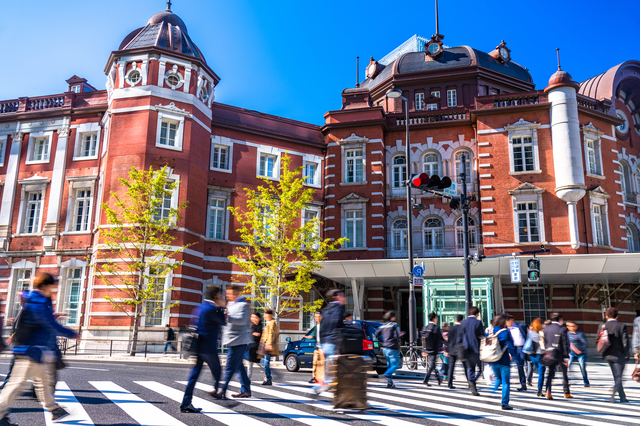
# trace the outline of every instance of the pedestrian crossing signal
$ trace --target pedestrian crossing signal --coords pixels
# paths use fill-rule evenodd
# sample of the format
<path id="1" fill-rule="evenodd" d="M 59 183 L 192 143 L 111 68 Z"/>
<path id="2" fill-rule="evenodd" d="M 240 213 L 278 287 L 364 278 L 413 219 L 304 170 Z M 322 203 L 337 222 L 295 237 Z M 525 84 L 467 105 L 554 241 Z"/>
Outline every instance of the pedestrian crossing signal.
<path id="1" fill-rule="evenodd" d="M 538 259 L 534 258 L 533 259 L 529 259 L 527 263 L 528 267 L 528 281 L 531 282 L 538 282 L 540 279 L 540 262 Z"/>

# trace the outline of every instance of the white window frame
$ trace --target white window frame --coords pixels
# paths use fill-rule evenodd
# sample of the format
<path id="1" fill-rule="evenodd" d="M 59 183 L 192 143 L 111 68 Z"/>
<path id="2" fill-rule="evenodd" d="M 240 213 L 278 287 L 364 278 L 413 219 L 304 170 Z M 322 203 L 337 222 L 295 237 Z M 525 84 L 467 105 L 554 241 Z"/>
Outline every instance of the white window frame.
<path id="1" fill-rule="evenodd" d="M 320 206 L 310 204 L 305 207 L 301 213 L 301 226 L 304 226 L 306 222 L 305 213 L 308 211 L 314 212 L 318 221 L 318 225 L 315 231 L 316 231 L 318 238 L 321 238 L 321 210 Z M 319 247 L 319 243 L 317 242 L 311 246 L 306 246 L 307 248 L 316 249 Z"/>
<path id="2" fill-rule="evenodd" d="M 182 74 L 183 73 L 180 73 L 178 65 L 174 64 L 172 68 L 164 74 L 164 81 L 167 86 L 173 90 L 179 89 L 180 88 L 185 84 L 185 80 Z M 173 75 L 175 75 L 178 79 L 179 80 L 177 84 L 173 85 L 169 83 L 169 77 Z"/>
<path id="3" fill-rule="evenodd" d="M 130 87 L 134 87 L 139 84 L 143 84 L 143 73 L 142 69 L 138 68 L 136 60 L 132 62 L 132 67 L 128 70 L 125 76 L 125 81 Z M 134 82 L 132 79 L 132 77 L 136 71 L 139 75 L 139 79 Z"/>
<path id="4" fill-rule="evenodd" d="M 6 135 L 0 135 L 0 167 L 4 167 L 5 157 L 5 153 L 7 149 L 7 140 L 8 136 Z"/>
<path id="5" fill-rule="evenodd" d="M 280 181 L 281 156 L 281 151 L 277 148 L 261 145 L 257 149 L 256 177 L 266 178 L 271 180 Z M 262 156 L 269 156 L 274 158 L 273 175 L 272 177 L 260 175 L 260 165 Z"/>
<path id="6" fill-rule="evenodd" d="M 408 253 L 408 223 L 406 217 L 397 217 L 391 224 L 390 235 L 391 249 L 392 253 L 397 254 L 404 253 Z M 396 224 L 399 222 L 405 222 L 405 228 L 396 228 Z M 397 240 L 401 243 L 397 246 Z"/>
<path id="7" fill-rule="evenodd" d="M 180 176 L 173 173 L 173 169 L 167 168 L 167 176 L 166 180 L 167 184 L 174 183 L 176 184 L 174 191 L 172 192 L 171 201 L 171 209 L 178 209 L 179 202 L 180 186 Z M 173 223 L 171 224 L 175 226 L 177 224 Z"/>
<path id="8" fill-rule="evenodd" d="M 544 210 L 543 209 L 542 195 L 545 191 L 545 189 L 536 187 L 530 184 L 523 184 L 517 189 L 508 191 L 512 198 L 513 219 L 514 237 L 514 241 L 516 245 L 525 244 L 537 244 L 546 243 L 545 232 Z M 519 223 L 518 216 L 519 212 L 517 208 L 519 203 L 535 202 L 537 207 L 539 234 L 539 241 L 531 242 L 532 241 L 520 242 L 519 237 Z"/>
<path id="9" fill-rule="evenodd" d="M 442 174 L 442 159 L 440 153 L 437 151 L 426 151 L 422 153 L 421 163 L 421 167 L 422 173 L 426 173 L 430 176 L 435 174 L 439 176 L 443 175 Z M 435 155 L 437 158 L 436 162 L 429 161 L 428 163 L 426 160 L 427 156 L 431 155 Z M 433 165 L 435 165 L 437 169 L 434 174 Z"/>
<path id="10" fill-rule="evenodd" d="M 27 154 L 27 158 L 25 164 L 29 165 L 32 164 L 45 164 L 50 162 L 52 146 L 53 131 L 43 132 L 36 132 L 29 135 L 28 149 Z M 33 158 L 36 140 L 46 139 L 47 141 L 45 145 L 46 147 L 46 154 L 43 153 L 43 158 L 39 160 L 34 160 Z"/>
<path id="11" fill-rule="evenodd" d="M 78 93 L 82 92 L 81 91 L 81 86 L 79 85 L 75 85 L 71 86 L 71 92 Z"/>
<path id="12" fill-rule="evenodd" d="M 361 209 L 346 209 L 345 212 L 344 223 L 345 221 L 344 233 L 345 237 L 349 240 L 345 244 L 345 248 L 360 249 L 366 247 L 366 236 L 364 211 Z M 362 245 L 357 245 L 357 240 L 355 237 L 357 233 L 357 229 L 358 225 L 362 227 Z M 349 222 L 353 222 L 353 235 L 348 235 L 347 230 L 349 226 Z M 354 217 L 349 217 L 347 216 L 353 212 Z M 360 217 L 356 216 L 360 212 Z"/>
<path id="13" fill-rule="evenodd" d="M 431 217 L 426 217 L 422 224 L 421 240 L 424 255 L 427 256 L 442 252 L 445 247 L 445 226 L 444 222 L 442 218 L 437 216 L 429 216 Z M 429 247 L 426 243 L 426 239 L 427 233 L 431 234 L 431 237 L 438 234 L 440 234 L 441 244 L 436 244 Z M 427 222 L 434 221 L 432 220 L 437 220 L 441 226 L 437 227 L 426 227 Z"/>
<path id="14" fill-rule="evenodd" d="M 158 112 L 158 117 L 156 137 L 155 147 L 166 149 L 177 151 L 182 151 L 183 140 L 184 124 L 185 115 L 172 114 L 164 111 L 162 112 Z M 162 123 L 177 124 L 175 143 L 175 146 L 160 143 Z M 167 140 L 168 142 L 168 135 Z"/>
<path id="15" fill-rule="evenodd" d="M 405 187 L 404 183 L 408 180 L 407 170 L 408 170 L 407 164 L 406 157 L 405 153 L 400 152 L 392 157 L 391 162 L 391 182 L 392 190 L 404 189 Z M 404 164 L 395 164 L 395 160 L 401 157 L 404 158 L 405 162 Z M 396 179 L 396 171 L 398 171 L 398 179 Z M 403 173 L 404 175 L 404 180 L 403 177 Z"/>
<path id="16" fill-rule="evenodd" d="M 172 287 L 173 272 L 170 268 L 164 278 L 164 289 L 162 302 L 163 304 L 162 317 L 159 325 L 148 325 L 146 320 L 147 316 L 145 315 L 141 317 L 141 321 L 140 325 L 143 327 L 165 327 L 166 324 L 169 323 L 170 315 L 170 308 L 165 308 L 171 303 L 171 291 L 166 291 Z M 148 266 L 146 270 L 146 275 L 149 276 L 150 272 Z M 146 310 L 146 306 L 142 308 Z M 147 285 L 146 281 L 144 285 Z"/>
<path id="17" fill-rule="evenodd" d="M 5 319 L 5 325 L 7 319 L 15 316 L 16 313 L 13 312 L 13 306 L 17 302 L 16 298 L 18 297 L 16 284 L 19 277 L 19 270 L 30 270 L 30 277 L 31 281 L 29 285 L 29 289 L 32 289 L 32 279 L 35 275 L 36 268 L 36 264 L 23 259 L 22 261 L 11 263 L 11 274 L 9 280 L 9 286 L 4 317 Z"/>
<path id="18" fill-rule="evenodd" d="M 438 104 L 436 103 L 430 103 L 426 105 L 426 110 L 429 111 L 433 111 L 438 109 Z"/>
<path id="19" fill-rule="evenodd" d="M 368 250 L 367 245 L 367 212 L 366 205 L 369 201 L 369 199 L 364 198 L 352 193 L 346 197 L 338 201 L 341 208 L 341 235 L 346 237 L 347 229 L 347 224 L 346 211 L 362 211 L 363 237 L 363 247 L 348 247 L 345 245 L 341 246 L 340 250 Z"/>
<path id="20" fill-rule="evenodd" d="M 431 96 L 435 97 L 440 98 L 440 91 L 438 90 L 436 91 L 431 91 Z"/>
<path id="21" fill-rule="evenodd" d="M 65 228 L 65 232 L 60 234 L 87 234 L 92 232 L 92 221 L 96 196 L 95 187 L 96 189 L 97 175 L 91 176 L 67 177 L 67 181 L 69 181 L 69 189 L 67 213 Z M 87 189 L 91 191 L 91 201 L 88 214 L 89 220 L 89 225 L 87 230 L 83 231 L 75 231 L 76 225 L 76 212 L 77 190 Z"/>
<path id="22" fill-rule="evenodd" d="M 206 221 L 206 240 L 211 241 L 220 241 L 229 242 L 229 233 L 230 213 L 228 209 L 231 201 L 231 195 L 236 189 L 216 186 L 209 186 L 208 189 L 207 208 Z M 223 220 L 223 238 L 221 239 L 214 238 L 209 236 L 209 231 L 211 224 L 211 218 L 210 214 L 211 210 L 211 199 L 215 199 L 224 199 L 225 209 Z"/>
<path id="23" fill-rule="evenodd" d="M 73 161 L 77 161 L 97 159 L 99 154 L 100 144 L 100 126 L 98 122 L 92 123 L 86 123 L 79 125 L 76 129 L 76 134 L 74 154 Z M 95 134 L 95 148 L 94 155 L 84 156 L 82 151 L 83 151 L 84 136 L 89 134 Z"/>
<path id="24" fill-rule="evenodd" d="M 540 217 L 540 210 L 539 205 L 536 201 L 528 200 L 524 201 L 519 199 L 516 205 L 516 214 L 515 221 L 516 219 L 517 237 L 517 243 L 538 243 L 542 242 L 540 227 L 541 222 Z M 520 241 L 520 217 L 518 217 L 523 214 L 526 216 L 527 224 L 527 241 Z M 530 230 L 531 226 L 531 218 L 534 213 L 537 221 L 538 233 L 538 240 L 536 241 L 533 240 L 533 236 Z M 518 207 L 521 205 L 525 205 L 525 209 L 521 211 Z M 529 206 L 535 204 L 536 209 L 529 209 Z"/>
<path id="25" fill-rule="evenodd" d="M 320 182 L 320 165 L 321 165 L 320 161 L 315 161 L 304 159 L 303 162 L 303 177 L 305 180 L 305 186 L 320 188 L 321 187 Z M 314 171 L 313 176 L 307 176 L 307 166 L 312 164 L 315 168 Z"/>
<path id="26" fill-rule="evenodd" d="M 626 234 L 628 251 L 633 253 L 640 252 L 640 230 L 636 224 L 631 222 L 626 222 Z"/>
<path id="27" fill-rule="evenodd" d="M 363 185 L 367 183 L 367 156 L 366 151 L 368 140 L 367 138 L 357 136 L 353 134 L 349 137 L 337 142 L 341 149 L 341 181 L 340 185 Z M 346 172 L 347 168 L 347 159 L 346 152 L 352 150 L 362 150 L 362 160 L 363 166 L 362 181 L 358 182 L 347 182 L 346 178 L 347 174 Z"/>
<path id="28" fill-rule="evenodd" d="M 605 179 L 602 158 L 602 142 L 601 137 L 604 133 L 595 128 L 591 122 L 587 125 L 580 126 L 584 136 L 584 140 L 585 170 L 587 176 L 600 179 Z M 596 171 L 591 170 L 590 164 L 589 153 L 591 151 L 593 152 Z M 593 148 L 589 147 L 590 142 L 593 146 Z"/>
<path id="29" fill-rule="evenodd" d="M 365 155 L 365 151 L 364 147 L 360 148 L 355 147 L 346 149 L 344 151 L 344 183 L 357 183 L 366 182 Z M 347 180 L 348 161 L 353 161 L 354 167 L 353 180 Z M 362 170 L 361 175 L 358 176 L 357 173 L 356 161 L 360 160 L 362 164 Z M 355 155 L 358 151 L 362 153 L 359 155 Z M 353 151 L 354 155 L 350 157 L 349 153 L 352 153 Z"/>
<path id="30" fill-rule="evenodd" d="M 229 138 L 216 135 L 211 135 L 211 147 L 210 170 L 212 170 L 227 173 L 232 173 L 233 169 L 233 141 Z M 215 147 L 227 147 L 227 168 L 222 168 L 214 167 L 214 151 Z"/>
<path id="31" fill-rule="evenodd" d="M 609 223 L 608 199 L 611 196 L 600 187 L 598 187 L 588 192 L 589 196 L 589 209 L 591 216 L 592 243 L 595 246 L 611 247 L 611 237 Z M 598 215 L 601 222 L 602 244 L 598 241 L 597 224 Z M 595 212 L 599 209 L 599 213 Z"/>
<path id="32" fill-rule="evenodd" d="M 415 110 L 424 110 L 425 108 L 425 104 L 424 100 L 425 98 L 425 94 L 423 93 L 416 93 L 415 96 Z"/>
<path id="33" fill-rule="evenodd" d="M 633 175 L 630 163 L 625 160 L 620 160 L 619 163 L 620 179 L 621 191 L 623 194 L 623 199 L 625 203 L 629 203 L 631 199 L 631 203 L 635 204 L 636 199 L 633 182 L 632 175 Z"/>
<path id="34" fill-rule="evenodd" d="M 71 327 L 75 327 L 80 325 L 82 313 L 83 300 L 85 288 L 85 284 L 87 277 L 87 262 L 76 258 L 73 258 L 66 261 L 61 264 L 59 285 L 57 297 L 56 312 L 66 313 L 68 308 L 67 300 L 69 280 L 68 271 L 74 269 L 81 269 L 79 301 L 78 304 L 78 323 L 68 323 L 69 316 L 60 317 L 64 324 Z"/>
<path id="35" fill-rule="evenodd" d="M 41 235 L 43 225 L 44 211 L 46 196 L 46 192 L 47 186 L 50 181 L 48 178 L 41 177 L 36 174 L 32 177 L 24 180 L 19 181 L 21 188 L 21 199 L 20 203 L 17 227 L 17 235 Z M 29 202 L 28 198 L 30 193 L 41 193 L 41 203 L 38 221 L 38 228 L 37 232 L 27 233 L 24 232 L 24 228 L 26 220 L 26 215 L 28 211 L 28 206 Z"/>
<path id="36" fill-rule="evenodd" d="M 447 107 L 454 107 L 458 106 L 457 101 L 457 89 L 447 89 Z"/>
<path id="37" fill-rule="evenodd" d="M 456 252 L 458 253 L 464 250 L 463 238 L 464 230 L 463 216 L 458 216 L 454 222 L 455 238 L 455 242 Z M 468 228 L 470 233 L 468 237 L 469 245 L 471 250 L 476 250 L 478 243 L 478 223 L 477 219 L 473 216 L 469 215 L 468 220 L 469 222 L 473 221 L 473 224 L 469 223 Z M 460 225 L 457 223 L 460 222 Z"/>
<path id="38" fill-rule="evenodd" d="M 505 129 L 508 133 L 509 147 L 510 175 L 540 174 L 542 171 L 540 165 L 537 130 L 540 126 L 540 124 L 527 122 L 522 119 L 513 124 L 505 126 Z M 532 149 L 533 153 L 534 169 L 532 170 L 515 171 L 515 156 L 513 146 L 513 138 L 518 138 L 522 139 L 527 138 L 531 138 Z"/>
<path id="39" fill-rule="evenodd" d="M 460 157 L 463 152 L 467 155 L 467 168 L 469 169 L 465 170 L 466 176 L 466 183 L 471 191 L 473 187 L 474 178 L 473 173 L 474 175 L 474 153 L 468 149 L 464 148 L 456 150 L 452 155 L 453 161 L 453 175 L 455 180 L 458 184 L 459 190 L 461 190 L 461 184 L 459 180 L 460 179 L 459 175 L 462 162 Z"/>

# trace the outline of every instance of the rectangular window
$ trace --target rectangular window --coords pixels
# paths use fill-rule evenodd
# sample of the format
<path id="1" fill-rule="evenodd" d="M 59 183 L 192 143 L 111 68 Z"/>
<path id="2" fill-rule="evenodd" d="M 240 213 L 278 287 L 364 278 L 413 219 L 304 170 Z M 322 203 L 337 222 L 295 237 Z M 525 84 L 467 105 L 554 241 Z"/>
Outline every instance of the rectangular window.
<path id="1" fill-rule="evenodd" d="M 79 153 L 79 157 L 93 157 L 96 155 L 97 145 L 97 132 L 93 132 L 91 133 L 86 133 L 82 134 Z"/>
<path id="2" fill-rule="evenodd" d="M 213 150 L 213 154 L 212 167 L 214 168 L 226 170 L 229 169 L 229 147 L 221 145 L 215 145 Z"/>
<path id="3" fill-rule="evenodd" d="M 0 166 L 4 165 L 5 153 L 6 144 L 7 138 L 6 136 L 0 136 Z"/>
<path id="4" fill-rule="evenodd" d="M 602 172 L 600 165 L 600 144 L 598 140 L 590 139 L 586 139 L 585 148 L 586 151 L 587 173 L 600 176 Z"/>
<path id="5" fill-rule="evenodd" d="M 536 318 L 547 318 L 545 298 L 544 286 L 530 286 L 526 285 L 522 287 L 523 293 L 523 301 L 525 324 L 530 324 Z"/>
<path id="6" fill-rule="evenodd" d="M 362 210 L 349 210 L 345 211 L 346 221 L 346 237 L 349 241 L 345 243 L 345 248 L 353 248 L 364 247 L 364 223 Z"/>
<path id="7" fill-rule="evenodd" d="M 415 94 L 415 109 L 418 110 L 423 110 L 425 105 L 424 102 L 424 93 L 419 93 Z"/>
<path id="8" fill-rule="evenodd" d="M 71 91 L 75 93 L 80 93 L 80 91 L 81 87 L 78 85 L 73 85 L 75 86 L 71 86 Z"/>
<path id="9" fill-rule="evenodd" d="M 169 218 L 170 213 L 172 205 L 172 194 L 166 191 L 163 196 L 163 200 L 162 204 L 158 207 L 154 216 L 155 221 L 165 220 Z M 168 184 L 164 189 L 169 189 Z"/>
<path id="10" fill-rule="evenodd" d="M 22 233 L 29 234 L 37 233 L 40 231 L 40 227 L 42 207 L 42 192 L 38 191 L 39 192 L 30 192 L 26 194 L 27 203 L 26 204 L 23 228 Z"/>
<path id="11" fill-rule="evenodd" d="M 13 302 L 8 318 L 15 318 L 18 313 L 20 309 L 20 296 L 23 291 L 30 289 L 31 273 L 31 269 L 18 269 L 15 271 L 16 275 L 15 288 Z"/>
<path id="12" fill-rule="evenodd" d="M 315 163 L 306 162 L 305 164 L 304 171 L 304 176 L 306 184 L 310 185 L 314 185 L 317 184 L 316 179 L 317 164 Z"/>
<path id="13" fill-rule="evenodd" d="M 64 312 L 67 313 L 66 321 L 67 325 L 76 325 L 79 323 L 80 311 L 80 300 L 82 276 L 82 268 L 72 268 L 68 269 L 65 286 L 64 301 Z"/>
<path id="14" fill-rule="evenodd" d="M 436 104 L 427 104 L 426 110 L 436 110 L 438 109 L 438 105 Z"/>
<path id="15" fill-rule="evenodd" d="M 449 107 L 453 107 L 457 106 L 457 93 L 455 89 L 451 89 L 453 90 L 447 90 L 447 106 Z"/>
<path id="16" fill-rule="evenodd" d="M 92 199 L 91 189 L 86 188 L 84 189 L 80 189 L 76 191 L 74 221 L 73 231 L 89 231 L 90 212 Z"/>
<path id="17" fill-rule="evenodd" d="M 39 137 L 33 139 L 32 143 L 31 150 L 29 157 L 29 161 L 49 161 L 49 141 L 50 141 L 49 137 Z"/>
<path id="18" fill-rule="evenodd" d="M 595 237 L 595 243 L 599 245 L 605 245 L 604 227 L 602 207 L 600 205 L 594 204 L 593 207 L 594 231 Z"/>
<path id="19" fill-rule="evenodd" d="M 145 326 L 162 326 L 164 309 L 164 292 L 166 277 L 157 271 L 151 270 L 149 273 L 149 278 L 147 282 L 147 288 L 151 291 L 152 295 L 145 303 Z"/>
<path id="20" fill-rule="evenodd" d="M 221 241 L 225 236 L 225 229 L 224 227 L 226 210 L 225 205 L 226 203 L 224 199 L 211 197 L 209 207 L 209 221 L 208 238 L 220 239 Z"/>
<path id="21" fill-rule="evenodd" d="M 518 230 L 519 232 L 519 242 L 540 242 L 540 234 L 537 202 L 524 202 L 522 203 L 517 203 Z"/>
<path id="22" fill-rule="evenodd" d="M 514 137 L 512 140 L 512 144 L 514 159 L 513 158 L 514 172 L 531 171 L 535 170 L 533 146 L 531 137 Z"/>
<path id="23" fill-rule="evenodd" d="M 440 98 L 440 91 L 433 91 L 432 90 L 431 95 L 434 97 Z"/>
<path id="24" fill-rule="evenodd" d="M 276 156 L 265 154 L 261 154 L 260 159 L 259 176 L 271 178 L 275 178 L 275 166 L 277 158 Z"/>
<path id="25" fill-rule="evenodd" d="M 363 149 L 353 149 L 345 151 L 346 160 L 345 163 L 345 182 L 349 183 L 360 182 L 364 181 L 363 166 L 364 166 Z"/>
<path id="26" fill-rule="evenodd" d="M 176 138 L 179 124 L 175 122 L 162 121 L 161 125 L 160 132 L 159 144 L 169 146 L 176 147 Z"/>
<path id="27" fill-rule="evenodd" d="M 307 224 L 309 222 L 313 220 L 318 218 L 319 211 L 310 209 L 305 209 L 303 212 L 303 226 Z M 314 231 L 315 234 L 314 237 L 315 238 L 319 237 L 319 222 L 318 225 Z M 307 238 L 305 238 L 305 242 L 307 242 L 310 240 Z"/>

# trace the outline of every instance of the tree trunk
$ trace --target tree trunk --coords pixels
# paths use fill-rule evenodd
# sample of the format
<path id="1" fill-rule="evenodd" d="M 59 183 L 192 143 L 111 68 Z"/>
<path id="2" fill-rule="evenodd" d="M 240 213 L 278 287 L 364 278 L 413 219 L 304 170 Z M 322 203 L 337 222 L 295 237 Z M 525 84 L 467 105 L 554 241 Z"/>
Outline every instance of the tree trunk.
<path id="1" fill-rule="evenodd" d="M 129 355 L 134 357 L 136 354 L 139 329 L 140 317 L 141 305 L 136 305 L 134 318 L 134 322 L 132 330 L 130 336 L 131 347 Z"/>

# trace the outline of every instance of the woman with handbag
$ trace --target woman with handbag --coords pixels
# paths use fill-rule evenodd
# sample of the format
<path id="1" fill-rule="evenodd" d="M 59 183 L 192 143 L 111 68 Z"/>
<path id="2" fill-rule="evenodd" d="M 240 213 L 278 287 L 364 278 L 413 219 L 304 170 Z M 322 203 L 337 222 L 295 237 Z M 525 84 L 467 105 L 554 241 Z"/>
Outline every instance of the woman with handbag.
<path id="1" fill-rule="evenodd" d="M 542 354 L 542 350 L 540 346 L 540 333 L 543 328 L 543 324 L 541 318 L 535 318 L 532 322 L 528 330 L 528 341 L 525 345 L 530 341 L 531 345 L 528 355 L 531 362 L 531 366 L 528 372 L 527 380 L 530 386 L 532 386 L 532 378 L 534 369 L 536 369 L 538 373 L 538 387 L 537 396 L 541 397 L 543 393 L 542 391 L 544 383 L 546 368 L 540 361 Z"/>
<path id="2" fill-rule="evenodd" d="M 250 380 L 252 379 L 253 365 L 255 363 L 259 363 L 262 356 L 257 353 L 261 338 L 263 329 L 262 322 L 262 318 L 258 312 L 253 312 L 251 315 L 251 333 L 254 341 L 249 350 L 249 355 L 247 358 L 248 363 L 247 370 L 247 374 Z"/>
<path id="3" fill-rule="evenodd" d="M 606 322 L 600 326 L 597 342 L 597 349 L 604 359 L 609 364 L 614 380 L 614 385 L 613 392 L 610 398 L 610 403 L 615 403 L 615 396 L 617 392 L 621 403 L 629 402 L 625 394 L 622 383 L 622 377 L 628 350 L 628 334 L 626 324 L 617 321 L 618 313 L 617 308 L 611 307 L 605 311 Z"/>
<path id="4" fill-rule="evenodd" d="M 266 324 L 263 330 L 258 350 L 258 354 L 262 355 L 263 357 L 260 362 L 264 368 L 265 379 L 262 385 L 268 386 L 272 385 L 272 378 L 270 366 L 271 356 L 279 356 L 279 331 L 278 326 L 273 317 L 273 310 L 269 309 L 264 312 Z"/>
<path id="5" fill-rule="evenodd" d="M 509 406 L 510 392 L 510 363 L 517 355 L 512 335 L 508 332 L 506 324 L 507 318 L 506 314 L 498 314 L 493 321 L 493 330 L 492 335 L 497 337 L 499 346 L 503 351 L 501 358 L 498 361 L 490 363 L 496 378 L 492 391 L 496 392 L 501 385 L 502 387 L 502 395 L 501 406 L 502 410 L 512 410 L 513 408 Z"/>

